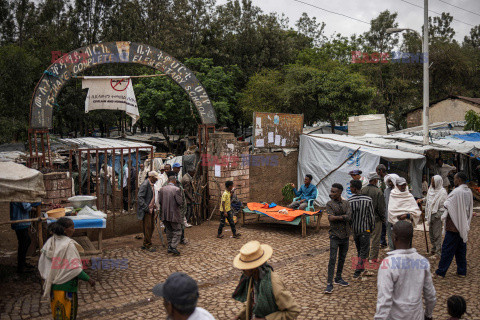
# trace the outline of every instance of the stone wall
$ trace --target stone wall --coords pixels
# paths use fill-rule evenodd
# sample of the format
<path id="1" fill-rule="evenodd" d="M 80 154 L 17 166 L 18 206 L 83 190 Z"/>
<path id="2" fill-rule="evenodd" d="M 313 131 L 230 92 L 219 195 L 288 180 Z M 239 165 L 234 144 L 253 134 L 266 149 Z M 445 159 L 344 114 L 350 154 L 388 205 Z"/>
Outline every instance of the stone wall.
<path id="1" fill-rule="evenodd" d="M 278 204 L 283 204 L 283 197 L 281 191 L 284 186 L 288 183 L 293 183 L 297 186 L 297 173 L 298 151 L 289 153 L 286 157 L 282 152 L 268 153 L 263 153 L 255 155 L 251 155 L 250 168 L 250 196 L 249 201 L 254 202 L 274 202 Z"/>
<path id="2" fill-rule="evenodd" d="M 207 155 L 202 155 L 202 165 L 208 167 L 209 215 L 216 206 L 215 213 L 218 217 L 221 195 L 225 189 L 225 182 L 229 180 L 233 180 L 237 196 L 240 201 L 248 201 L 250 193 L 249 172 L 249 156 L 248 145 L 243 142 L 238 142 L 232 133 L 217 132 L 210 135 L 207 148 Z M 215 167 L 220 168 L 220 176 L 216 178 L 215 173 Z"/>
<path id="3" fill-rule="evenodd" d="M 46 192 L 46 196 L 41 200 L 45 204 L 60 204 L 65 201 L 72 196 L 72 180 L 67 172 L 55 172 L 49 173 L 43 175 Z M 49 210 L 49 206 L 44 206 L 43 210 Z M 66 206 L 66 204 L 62 204 L 62 206 Z"/>

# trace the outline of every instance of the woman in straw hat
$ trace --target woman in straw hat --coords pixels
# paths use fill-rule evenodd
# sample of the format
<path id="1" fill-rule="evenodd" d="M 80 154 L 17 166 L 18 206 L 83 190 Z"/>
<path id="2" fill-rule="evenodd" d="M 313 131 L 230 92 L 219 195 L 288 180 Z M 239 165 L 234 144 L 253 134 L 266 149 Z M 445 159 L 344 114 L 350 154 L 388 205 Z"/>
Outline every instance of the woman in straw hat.
<path id="1" fill-rule="evenodd" d="M 240 281 L 233 294 L 233 298 L 238 301 L 246 303 L 241 312 L 234 318 L 235 320 L 266 319 L 267 315 L 269 320 L 285 320 L 296 319 L 300 312 L 300 307 L 294 300 L 291 293 L 287 290 L 283 282 L 273 269 L 266 261 L 272 256 L 273 250 L 269 245 L 261 244 L 257 241 L 250 241 L 241 248 L 239 253 L 235 258 L 233 262 L 233 266 L 243 271 Z"/>

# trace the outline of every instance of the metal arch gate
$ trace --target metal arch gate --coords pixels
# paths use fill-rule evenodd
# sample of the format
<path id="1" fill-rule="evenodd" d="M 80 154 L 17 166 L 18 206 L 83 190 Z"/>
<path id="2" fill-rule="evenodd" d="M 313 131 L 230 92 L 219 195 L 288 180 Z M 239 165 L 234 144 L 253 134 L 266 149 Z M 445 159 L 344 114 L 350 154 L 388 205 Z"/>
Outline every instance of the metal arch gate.
<path id="1" fill-rule="evenodd" d="M 59 93 L 68 80 L 75 78 L 77 74 L 96 65 L 112 63 L 134 63 L 148 66 L 163 72 L 184 89 L 199 112 L 203 126 L 214 126 L 217 120 L 214 109 L 205 89 L 192 72 L 176 59 L 163 51 L 145 44 L 123 41 L 94 44 L 74 50 L 55 61 L 44 73 L 35 88 L 30 106 L 29 146 L 30 156 L 29 166 L 32 164 L 32 159 L 36 159 L 40 165 L 40 160 L 46 166 L 45 148 L 50 159 L 50 150 L 48 133 L 52 126 L 53 121 L 52 114 Z M 37 135 L 41 136 L 42 157 L 37 156 L 39 149 Z M 44 134 L 46 138 L 47 147 L 44 144 Z M 35 140 L 32 146 L 32 135 Z M 35 158 L 33 154 L 33 148 L 35 148 Z"/>

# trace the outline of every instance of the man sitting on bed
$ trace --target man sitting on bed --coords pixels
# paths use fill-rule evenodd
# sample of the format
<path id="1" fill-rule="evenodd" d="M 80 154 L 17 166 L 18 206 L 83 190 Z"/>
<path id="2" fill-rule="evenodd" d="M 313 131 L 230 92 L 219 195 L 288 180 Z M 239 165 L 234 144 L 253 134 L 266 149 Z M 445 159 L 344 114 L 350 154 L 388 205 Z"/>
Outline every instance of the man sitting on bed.
<path id="1" fill-rule="evenodd" d="M 304 181 L 306 183 L 299 188 L 301 189 L 297 191 L 294 184 L 292 182 L 291 184 L 296 197 L 300 197 L 299 201 L 294 201 L 287 207 L 295 209 L 304 210 L 308 205 L 308 201 L 312 199 L 316 199 L 317 195 L 317 189 L 315 185 L 311 184 L 312 179 L 312 175 L 307 174 Z"/>

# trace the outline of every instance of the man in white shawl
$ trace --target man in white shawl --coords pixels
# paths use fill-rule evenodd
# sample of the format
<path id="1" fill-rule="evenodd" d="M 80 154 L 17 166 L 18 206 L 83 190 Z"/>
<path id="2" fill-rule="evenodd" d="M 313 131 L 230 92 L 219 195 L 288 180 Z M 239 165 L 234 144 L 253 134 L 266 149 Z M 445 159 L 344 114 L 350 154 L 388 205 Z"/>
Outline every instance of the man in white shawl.
<path id="1" fill-rule="evenodd" d="M 442 222 L 441 218 L 444 212 L 444 203 L 447 198 L 447 192 L 443 185 L 443 178 L 439 175 L 434 175 L 431 180 L 431 184 L 426 195 L 425 199 L 420 199 L 418 203 L 425 202 L 425 213 L 427 221 L 429 225 L 429 229 L 430 241 L 432 245 L 431 253 L 432 257 L 440 257 L 442 238 Z"/>
<path id="2" fill-rule="evenodd" d="M 50 299 L 52 312 L 54 320 L 63 319 L 62 314 L 67 319 L 76 319 L 77 307 L 77 301 L 78 279 L 88 281 L 91 286 L 95 286 L 95 282 L 83 271 L 83 265 L 80 257 L 79 250 L 83 252 L 83 249 L 77 242 L 70 238 L 73 234 L 74 230 L 74 222 L 65 216 L 50 224 L 48 230 L 54 233 L 46 242 L 42 249 L 38 267 L 41 277 L 45 280 L 43 289 L 44 289 L 43 299 Z"/>
<path id="3" fill-rule="evenodd" d="M 389 200 L 388 209 L 388 221 L 393 225 L 400 220 L 410 220 L 415 225 L 417 224 L 421 215 L 421 211 L 414 197 L 409 191 L 406 180 L 401 177 L 396 179 L 396 187 L 391 191 Z"/>
<path id="4" fill-rule="evenodd" d="M 445 210 L 442 216 L 442 220 L 445 221 L 445 238 L 442 246 L 441 257 L 438 268 L 435 272 L 437 276 L 444 277 L 455 255 L 457 266 L 457 275 L 465 278 L 467 270 L 466 252 L 467 248 L 466 244 L 468 239 L 468 234 L 473 213 L 473 196 L 471 191 L 466 184 L 467 176 L 462 172 L 458 172 L 454 178 L 454 183 L 456 187 L 448 196 L 444 204 Z"/>

